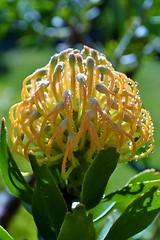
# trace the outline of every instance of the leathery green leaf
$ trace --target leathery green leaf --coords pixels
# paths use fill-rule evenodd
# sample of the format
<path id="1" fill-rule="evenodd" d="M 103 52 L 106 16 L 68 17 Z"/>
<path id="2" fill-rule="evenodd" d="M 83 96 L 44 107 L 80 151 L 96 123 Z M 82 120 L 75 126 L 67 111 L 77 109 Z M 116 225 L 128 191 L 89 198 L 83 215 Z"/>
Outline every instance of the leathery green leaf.
<path id="1" fill-rule="evenodd" d="M 40 234 L 45 240 L 51 240 L 57 239 L 58 234 L 66 213 L 67 211 L 67 206 L 65 201 L 57 185 L 56 184 L 54 179 L 46 164 L 44 164 L 40 166 L 37 162 L 36 158 L 32 152 L 30 152 L 29 157 L 35 177 L 36 181 L 35 192 L 34 190 L 32 201 L 32 210 L 35 221 L 36 224 Z"/>
<path id="2" fill-rule="evenodd" d="M 5 240 L 13 240 L 13 239 L 5 229 L 1 226 L 0 227 L 0 239 Z"/>
<path id="3" fill-rule="evenodd" d="M 154 169 L 149 169 L 145 170 L 133 176 L 130 180 L 128 184 L 133 184 L 138 182 L 142 182 L 151 181 L 160 180 L 160 172 L 156 172 L 156 170 Z"/>
<path id="4" fill-rule="evenodd" d="M 6 138 L 6 134 L 5 121 L 6 120 L 2 119 L 1 129 L 0 142 L 0 166 L 2 174 L 2 176 L 5 182 L 10 190 L 15 196 L 19 198 L 23 201 L 29 204 L 31 203 L 32 193 L 33 193 L 32 190 L 22 175 L 10 151 L 7 145 Z"/>
<path id="5" fill-rule="evenodd" d="M 111 228 L 108 234 L 105 239 L 106 240 L 117 240 L 121 239 L 122 240 L 126 240 L 145 229 L 146 228 L 150 225 L 160 211 L 160 189 L 159 191 L 157 187 L 153 187 L 145 193 L 140 196 L 130 204 L 128 206 L 122 214 L 116 221 Z"/>
<path id="6" fill-rule="evenodd" d="M 94 207 L 99 203 L 102 198 L 104 192 L 109 179 L 111 175 L 115 169 L 117 165 L 119 154 L 117 153 L 115 148 L 110 148 L 108 149 L 104 149 L 100 151 L 87 171 L 85 175 L 84 180 L 82 186 L 82 191 L 81 202 L 85 205 L 86 209 L 90 209 Z"/>
<path id="7" fill-rule="evenodd" d="M 84 205 L 80 204 L 74 209 L 73 213 L 67 212 L 59 235 L 57 239 L 58 240 L 94 240 L 96 239 L 95 234 L 95 230 L 93 225 L 92 216 L 93 215 L 89 213 L 87 216 L 86 211 Z"/>
<path id="8" fill-rule="evenodd" d="M 109 194 L 105 196 L 103 200 L 105 203 L 105 201 L 122 202 L 123 200 L 123 204 L 127 204 L 135 199 L 139 196 L 144 193 L 150 189 L 154 186 L 158 186 L 160 189 L 160 173 L 155 171 L 154 169 L 148 169 L 150 170 L 146 170 L 136 175 L 132 178 L 130 180 L 126 186 L 121 189 Z"/>

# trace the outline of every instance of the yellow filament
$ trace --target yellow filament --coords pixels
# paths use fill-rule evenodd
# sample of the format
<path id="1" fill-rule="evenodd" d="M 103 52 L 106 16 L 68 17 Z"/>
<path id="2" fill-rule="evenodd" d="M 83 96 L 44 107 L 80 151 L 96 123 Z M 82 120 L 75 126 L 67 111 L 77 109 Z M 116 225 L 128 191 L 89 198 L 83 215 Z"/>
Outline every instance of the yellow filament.
<path id="1" fill-rule="evenodd" d="M 68 129 L 69 133 L 72 133 L 73 131 L 74 126 L 74 122 L 72 116 L 73 113 L 72 102 L 70 94 L 67 93 L 65 97 L 64 95 L 64 101 L 65 109 L 68 121 Z"/>
<path id="2" fill-rule="evenodd" d="M 153 124 L 149 113 L 143 108 L 138 92 L 136 83 L 130 79 L 124 74 L 116 72 L 104 55 L 93 49 L 84 46 L 82 51 L 70 49 L 65 50 L 59 54 L 55 54 L 44 68 L 39 69 L 24 79 L 21 94 L 22 101 L 11 107 L 9 114 L 12 125 L 11 128 L 11 139 L 13 143 L 13 150 L 26 158 L 30 148 L 36 152 L 39 163 L 45 161 L 50 162 L 63 159 L 61 169 L 63 178 L 66 179 L 78 163 L 78 153 L 82 154 L 85 161 L 91 162 L 92 159 L 101 148 L 115 147 L 120 154 L 119 162 L 125 162 L 129 160 L 141 158 L 146 156 L 153 150 L 154 140 L 152 136 L 153 132 Z M 138 150 L 142 148 L 145 144 L 147 146 L 145 152 L 138 154 Z"/>

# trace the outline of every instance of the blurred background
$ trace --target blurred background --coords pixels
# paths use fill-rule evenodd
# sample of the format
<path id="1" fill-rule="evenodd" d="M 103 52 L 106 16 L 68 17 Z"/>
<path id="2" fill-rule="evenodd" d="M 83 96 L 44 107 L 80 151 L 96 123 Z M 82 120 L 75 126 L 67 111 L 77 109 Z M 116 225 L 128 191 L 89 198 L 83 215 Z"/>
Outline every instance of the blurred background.
<path id="1" fill-rule="evenodd" d="M 23 79 L 37 69 L 46 65 L 53 54 L 69 47 L 81 49 L 83 45 L 87 45 L 96 49 L 106 55 L 107 59 L 111 61 L 116 70 L 122 71 L 134 80 L 138 82 L 138 87 L 143 105 L 143 107 L 150 111 L 153 121 L 155 129 L 155 151 L 147 158 L 142 161 L 126 164 L 119 165 L 110 182 L 108 191 L 115 190 L 123 186 L 133 175 L 146 168 L 153 168 L 160 170 L 159 152 L 160 146 L 159 136 L 160 116 L 160 99 L 159 95 L 160 81 L 160 0 L 124 0 L 122 1 L 114 0 L 33 0 L 0 0 L 0 117 L 5 117 L 9 129 L 8 110 L 12 105 L 20 100 L 21 87 Z M 36 230 L 32 218 L 16 199 L 6 190 L 2 178 L 0 181 L 0 219 L 1 223 L 10 233 L 16 240 L 25 239 L 32 240 L 36 240 Z M 133 238 L 143 240 L 160 239 L 160 221 L 158 217 L 153 225 L 146 231 Z M 29 167 L 24 159 L 17 159 L 19 165 L 22 171 L 27 171 Z"/>

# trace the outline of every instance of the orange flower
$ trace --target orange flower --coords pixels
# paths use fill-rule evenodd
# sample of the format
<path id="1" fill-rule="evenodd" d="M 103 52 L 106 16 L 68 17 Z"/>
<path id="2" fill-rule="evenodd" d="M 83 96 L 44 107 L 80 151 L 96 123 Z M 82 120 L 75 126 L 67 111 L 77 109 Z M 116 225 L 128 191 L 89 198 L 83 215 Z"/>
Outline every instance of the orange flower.
<path id="1" fill-rule="evenodd" d="M 145 157 L 152 151 L 154 143 L 152 135 L 153 131 L 153 126 L 150 115 L 142 106 L 135 82 L 128 78 L 122 73 L 115 71 L 110 62 L 106 59 L 104 55 L 95 50 L 85 46 L 82 51 L 69 49 L 53 56 L 47 65 L 43 68 L 39 69 L 24 79 L 21 96 L 23 100 L 10 108 L 10 119 L 12 123 L 11 130 L 11 137 L 13 144 L 13 150 L 27 159 L 29 150 L 33 150 L 40 164 L 46 162 L 49 164 L 61 164 L 61 170 L 62 176 L 65 180 L 74 169 L 83 162 L 90 163 L 93 159 L 98 151 L 103 148 L 115 147 L 120 154 L 119 162 L 124 162 Z"/>

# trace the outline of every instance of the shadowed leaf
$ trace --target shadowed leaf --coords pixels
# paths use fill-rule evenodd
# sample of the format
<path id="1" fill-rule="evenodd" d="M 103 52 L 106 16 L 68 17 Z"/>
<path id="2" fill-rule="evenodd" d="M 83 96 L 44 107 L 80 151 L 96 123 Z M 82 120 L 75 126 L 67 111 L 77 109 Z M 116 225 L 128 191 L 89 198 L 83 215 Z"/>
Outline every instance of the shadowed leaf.
<path id="1" fill-rule="evenodd" d="M 123 214 L 118 218 L 111 228 L 108 234 L 105 239 L 106 240 L 117 240 L 121 239 L 122 240 L 126 240 L 145 229 L 146 228 L 150 225 L 160 211 L 160 192 L 157 187 L 152 187 L 152 188 L 132 202 L 125 210 Z"/>
<path id="2" fill-rule="evenodd" d="M 126 186 L 121 189 L 114 192 L 105 196 L 103 200 L 104 201 L 123 202 L 123 206 L 124 205 L 128 204 L 139 196 L 144 193 L 150 189 L 155 186 L 158 186 L 160 189 L 160 173 L 155 171 L 154 169 L 150 169 L 144 171 L 139 174 L 135 175 L 129 182 Z"/>
<path id="3" fill-rule="evenodd" d="M 32 193 L 32 191 L 30 187 L 22 175 L 7 145 L 6 138 L 5 120 L 3 118 L 1 126 L 0 145 L 0 167 L 2 172 L 2 176 L 5 182 L 10 190 L 15 196 L 19 198 L 23 201 L 29 204 L 31 203 Z"/>
<path id="4" fill-rule="evenodd" d="M 55 182 L 53 177 L 48 168 L 46 164 L 40 165 L 39 166 L 34 155 L 30 153 L 29 157 L 35 177 L 36 181 L 35 191 L 34 191 L 33 195 L 32 204 L 32 208 L 33 214 L 35 221 L 40 233 L 45 240 L 51 240 L 57 239 L 57 236 L 64 218 L 67 211 L 67 206 L 61 193 L 58 187 Z"/>

